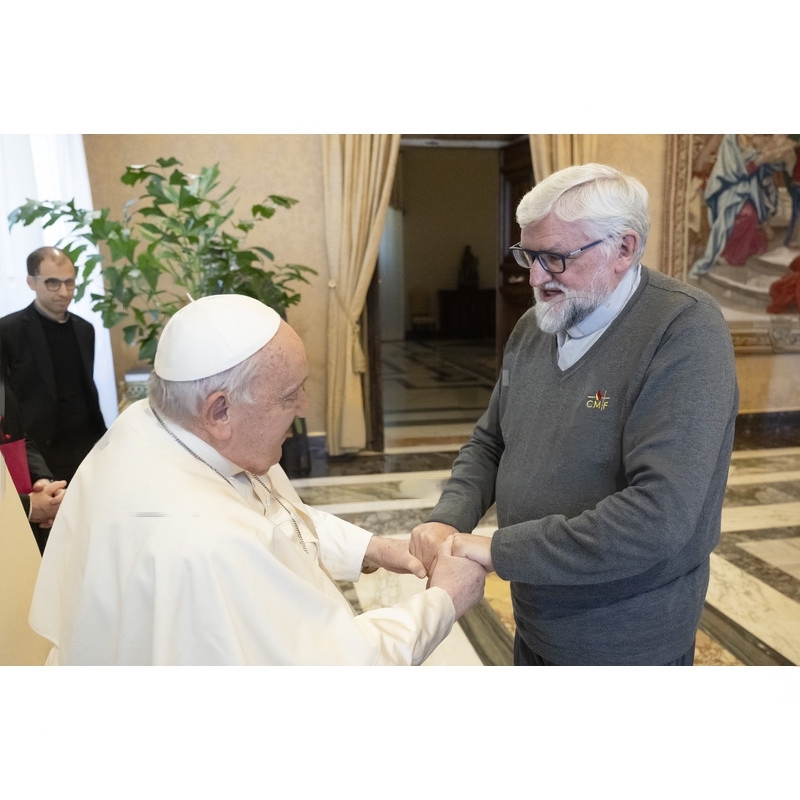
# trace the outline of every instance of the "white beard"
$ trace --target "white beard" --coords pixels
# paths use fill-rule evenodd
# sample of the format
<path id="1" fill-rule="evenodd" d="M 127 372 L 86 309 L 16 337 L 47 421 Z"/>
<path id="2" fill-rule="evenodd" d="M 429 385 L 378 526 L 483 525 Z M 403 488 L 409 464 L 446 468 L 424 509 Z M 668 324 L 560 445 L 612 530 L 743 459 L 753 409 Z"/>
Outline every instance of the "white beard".
<path id="1" fill-rule="evenodd" d="M 597 270 L 588 289 L 575 290 L 564 287 L 555 278 L 541 287 L 534 287 L 534 297 L 536 301 L 534 311 L 537 323 L 543 332 L 552 334 L 567 330 L 585 319 L 609 297 L 614 289 L 601 271 Z M 542 289 L 558 289 L 564 292 L 562 296 L 546 301 L 542 300 Z"/>

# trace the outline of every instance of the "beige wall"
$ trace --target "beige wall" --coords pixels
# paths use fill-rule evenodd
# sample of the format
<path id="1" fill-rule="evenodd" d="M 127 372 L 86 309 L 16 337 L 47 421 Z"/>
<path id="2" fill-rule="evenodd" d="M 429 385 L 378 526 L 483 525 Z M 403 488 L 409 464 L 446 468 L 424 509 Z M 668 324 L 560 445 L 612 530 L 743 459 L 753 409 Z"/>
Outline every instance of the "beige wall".
<path id="1" fill-rule="evenodd" d="M 469 245 L 478 262 L 481 288 L 495 288 L 497 280 L 498 252 L 499 156 L 497 150 L 453 148 L 412 148 L 403 148 L 402 161 L 404 252 L 406 289 L 410 290 L 416 285 L 430 291 L 431 309 L 438 316 L 437 289 L 457 289 L 460 265 L 465 246 Z"/>
<path id="2" fill-rule="evenodd" d="M 251 242 L 269 247 L 279 263 L 292 262 L 308 265 L 320 271 L 311 286 L 303 286 L 301 304 L 289 310 L 289 319 L 308 349 L 310 373 L 308 387 L 312 402 L 307 426 L 311 433 L 324 433 L 328 264 L 325 248 L 321 135 L 116 135 L 86 135 L 84 139 L 94 204 L 120 214 L 123 204 L 136 194 L 118 180 L 128 163 L 150 163 L 157 157 L 176 156 L 189 171 L 219 162 L 223 186 L 237 182 L 240 214 L 247 217 L 250 205 L 270 193 L 290 195 L 301 202 L 290 211 L 278 214 L 255 232 Z M 422 189 L 423 176 L 430 177 L 432 150 L 410 149 L 404 152 L 406 226 L 419 228 L 418 236 L 406 238 L 406 257 L 412 277 L 406 277 L 407 289 L 419 269 L 419 278 L 446 288 L 455 286 L 463 245 L 470 244 L 480 261 L 481 285 L 493 286 L 497 244 L 497 154 L 491 151 L 472 151 L 467 165 L 465 151 L 437 152 L 441 185 Z M 658 269 L 660 259 L 666 159 L 666 137 L 662 135 L 600 135 L 597 142 L 597 159 L 636 175 L 649 189 L 652 226 L 643 262 Z M 800 356 L 774 356 L 739 356 L 737 360 L 743 412 L 800 409 Z M 136 361 L 135 353 L 124 345 L 118 332 L 111 332 L 118 380 Z"/>
<path id="3" fill-rule="evenodd" d="M 800 410 L 800 354 L 791 353 L 774 355 L 764 354 L 737 355 L 736 363 L 738 380 L 740 391 L 740 413 L 760 413 L 766 411 L 789 411 Z"/>
<path id="4" fill-rule="evenodd" d="M 328 264 L 325 246 L 322 171 L 322 144 L 320 135 L 218 135 L 116 134 L 112 135 L 84 135 L 84 141 L 94 206 L 98 208 L 109 207 L 116 219 L 120 217 L 124 203 L 138 195 L 137 187 L 125 187 L 119 179 L 127 165 L 153 163 L 156 158 L 175 156 L 189 172 L 218 163 L 221 171 L 221 188 L 237 183 L 237 216 L 248 217 L 250 206 L 271 194 L 281 194 L 300 200 L 290 211 L 279 210 L 273 218 L 257 225 L 247 244 L 260 244 L 272 251 L 277 263 L 298 263 L 313 267 L 320 274 L 310 278 L 312 286 L 298 285 L 302 296 L 300 304 L 289 309 L 287 318 L 303 340 L 308 352 L 310 374 L 307 386 L 312 406 L 307 421 L 309 432 L 322 432 L 325 426 L 326 337 Z M 127 347 L 122 340 L 120 329 L 111 331 L 117 381 L 121 380 L 126 370 L 138 364 L 135 348 Z"/>
<path id="5" fill-rule="evenodd" d="M 659 270 L 662 241 L 666 166 L 666 135 L 597 135 L 597 162 L 611 165 L 642 181 L 649 193 L 649 208 L 651 220 L 651 227 L 643 259 L 643 264 Z"/>

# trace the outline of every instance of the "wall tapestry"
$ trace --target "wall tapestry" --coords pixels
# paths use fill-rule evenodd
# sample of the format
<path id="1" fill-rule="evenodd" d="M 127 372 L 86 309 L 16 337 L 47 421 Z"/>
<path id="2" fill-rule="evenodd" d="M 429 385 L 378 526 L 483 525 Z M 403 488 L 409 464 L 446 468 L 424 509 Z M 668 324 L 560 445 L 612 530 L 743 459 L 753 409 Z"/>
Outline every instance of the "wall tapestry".
<path id="1" fill-rule="evenodd" d="M 736 352 L 757 353 L 800 352 L 800 143 L 800 134 L 690 134 L 669 136 L 662 270 L 703 288 L 716 298 L 729 322 Z"/>

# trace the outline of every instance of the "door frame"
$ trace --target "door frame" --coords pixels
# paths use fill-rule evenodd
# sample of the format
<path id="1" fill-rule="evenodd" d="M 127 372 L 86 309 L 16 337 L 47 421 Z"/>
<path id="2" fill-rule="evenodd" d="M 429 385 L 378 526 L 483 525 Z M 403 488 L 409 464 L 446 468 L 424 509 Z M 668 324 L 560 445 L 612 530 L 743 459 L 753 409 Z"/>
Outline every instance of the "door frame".
<path id="1" fill-rule="evenodd" d="M 513 325 L 532 302 L 532 295 L 526 281 L 527 297 L 522 297 L 514 281 L 509 282 L 509 277 L 520 269 L 508 254 L 508 248 L 518 240 L 519 229 L 515 219 L 515 209 L 523 194 L 533 186 L 533 171 L 529 137 L 525 135 L 484 135 L 479 137 L 466 135 L 444 137 L 450 140 L 460 139 L 465 141 L 479 139 L 510 142 L 496 148 L 500 151 L 498 178 L 500 182 L 498 217 L 499 231 L 498 268 L 496 272 L 496 337 L 499 369 L 501 353 Z M 384 430 L 381 356 L 380 283 L 380 259 L 378 259 L 368 290 L 366 304 L 361 320 L 364 351 L 367 357 L 367 371 L 363 378 L 363 386 L 366 426 L 367 448 L 375 452 L 384 452 L 385 434 Z M 434 141 L 434 137 L 405 137 L 401 137 L 401 145 L 411 139 Z M 510 304 L 504 290 L 509 288 L 519 296 Z"/>

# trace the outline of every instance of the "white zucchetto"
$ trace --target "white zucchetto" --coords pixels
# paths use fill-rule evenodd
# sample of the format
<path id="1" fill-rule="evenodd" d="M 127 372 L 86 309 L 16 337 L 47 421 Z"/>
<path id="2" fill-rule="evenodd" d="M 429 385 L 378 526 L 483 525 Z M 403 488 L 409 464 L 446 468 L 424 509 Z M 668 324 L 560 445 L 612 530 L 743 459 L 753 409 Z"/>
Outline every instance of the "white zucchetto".
<path id="1" fill-rule="evenodd" d="M 235 366 L 258 351 L 274 337 L 280 325 L 281 317 L 275 310 L 250 297 L 230 293 L 203 297 L 184 306 L 167 322 L 160 337 L 154 362 L 154 372 L 165 381 L 189 381 L 212 376 Z"/>

